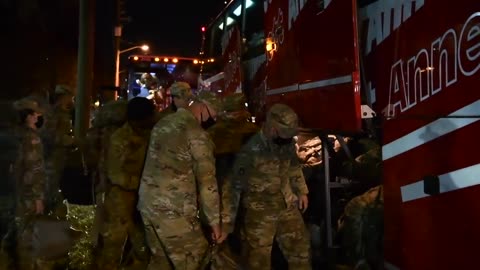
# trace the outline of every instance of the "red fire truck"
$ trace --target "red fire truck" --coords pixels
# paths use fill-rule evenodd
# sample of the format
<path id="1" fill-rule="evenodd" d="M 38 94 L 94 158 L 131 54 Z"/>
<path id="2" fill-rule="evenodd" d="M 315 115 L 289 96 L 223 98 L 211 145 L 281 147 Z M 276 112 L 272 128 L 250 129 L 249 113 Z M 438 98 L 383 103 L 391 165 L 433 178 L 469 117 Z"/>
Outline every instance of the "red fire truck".
<path id="1" fill-rule="evenodd" d="M 385 269 L 476 269 L 478 264 L 476 253 L 480 237 L 479 204 L 476 199 L 480 193 L 480 157 L 474 150 L 480 148 L 480 143 L 477 137 L 480 132 L 480 91 L 473 90 L 480 77 L 480 2 L 469 0 L 448 1 L 444 0 L 258 0 L 232 0 L 207 29 L 203 55 L 222 63 L 221 74 L 203 86 L 211 87 L 213 81 L 218 82 L 215 91 L 227 93 L 243 90 L 248 97 L 251 110 L 259 118 L 272 103 L 280 102 L 288 104 L 298 112 L 303 128 L 320 133 L 348 134 L 361 131 L 364 115 L 370 107 L 382 121 L 382 146 L 385 218 Z"/>

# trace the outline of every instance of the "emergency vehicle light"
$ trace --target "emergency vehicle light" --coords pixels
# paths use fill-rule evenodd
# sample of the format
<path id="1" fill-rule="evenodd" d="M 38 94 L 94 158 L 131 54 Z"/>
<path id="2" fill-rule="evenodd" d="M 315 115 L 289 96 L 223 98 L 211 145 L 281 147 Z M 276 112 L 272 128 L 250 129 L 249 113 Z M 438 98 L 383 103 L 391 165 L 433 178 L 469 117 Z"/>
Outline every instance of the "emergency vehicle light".
<path id="1" fill-rule="evenodd" d="M 272 39 L 271 38 L 267 38 L 266 43 L 266 51 L 269 52 L 276 50 L 276 45 Z"/>

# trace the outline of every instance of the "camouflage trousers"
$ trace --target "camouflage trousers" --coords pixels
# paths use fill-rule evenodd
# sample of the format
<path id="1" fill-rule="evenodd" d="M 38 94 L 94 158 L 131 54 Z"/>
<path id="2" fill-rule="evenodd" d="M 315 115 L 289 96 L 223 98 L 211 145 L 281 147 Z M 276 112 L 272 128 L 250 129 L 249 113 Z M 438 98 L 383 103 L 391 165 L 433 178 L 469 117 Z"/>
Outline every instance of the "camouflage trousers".
<path id="1" fill-rule="evenodd" d="M 45 165 L 47 179 L 46 188 L 46 208 L 47 212 L 54 211 L 57 205 L 61 204 L 63 200 L 63 196 L 60 190 L 60 183 L 65 169 L 66 151 L 67 150 L 62 149 L 60 150 L 55 150 L 52 156 L 46 160 Z"/>
<path id="2" fill-rule="evenodd" d="M 204 235 L 198 220 L 194 221 L 184 217 L 173 218 L 157 216 L 152 219 L 146 215 L 141 215 L 146 225 L 146 240 L 152 254 L 150 263 L 147 269 L 152 270 L 165 269 L 199 270 L 208 251 L 209 244 Z"/>
<path id="3" fill-rule="evenodd" d="M 262 211 L 246 209 L 242 229 L 243 248 L 247 263 L 246 269 L 253 270 L 271 270 L 271 256 L 273 241 L 276 240 L 283 254 L 288 262 L 289 269 L 302 270 L 311 270 L 310 255 L 310 242 L 306 227 L 300 212 L 297 208 L 292 207 L 288 209 L 277 211 Z"/>
<path id="4" fill-rule="evenodd" d="M 39 217 L 33 213 L 34 201 L 27 200 L 17 204 L 14 216 L 9 225 L 7 235 L 3 237 L 0 255 L 0 270 L 6 269 L 29 270 L 48 270 L 65 268 L 66 262 L 65 258 L 58 258 L 55 260 L 45 260 L 38 257 L 38 246 L 35 245 L 35 235 L 34 228 L 35 220 Z"/>
<path id="5" fill-rule="evenodd" d="M 0 238 L 1 242 L 0 251 L 0 270 L 5 270 L 14 268 L 12 264 L 14 262 L 13 259 L 15 243 L 15 239 L 14 210 L 14 199 L 8 196 L 0 196 Z"/>
<path id="6" fill-rule="evenodd" d="M 133 218 L 126 218 L 130 215 L 123 215 L 113 216 L 109 215 L 108 221 L 102 226 L 102 233 L 103 245 L 99 263 L 101 269 L 109 270 L 120 269 L 123 260 L 123 257 L 125 246 L 127 239 L 131 245 L 133 258 L 134 264 L 129 267 L 131 269 L 145 269 L 149 258 L 149 253 L 146 246 L 144 229 L 142 224 L 134 221 Z"/>
<path id="7" fill-rule="evenodd" d="M 238 254 L 236 254 L 228 241 L 225 241 L 216 248 L 216 253 L 212 254 L 210 270 L 235 270 L 240 269 L 240 260 Z"/>
<path id="8" fill-rule="evenodd" d="M 35 217 L 28 214 L 24 214 L 21 218 L 17 217 L 15 219 L 15 224 L 16 238 L 15 236 L 16 246 L 15 250 L 16 252 L 15 264 L 17 270 L 26 270 L 53 269 L 53 264 L 40 263 L 41 261 L 34 255 L 35 253 L 33 242 L 34 242 L 34 226 L 33 221 Z"/>
<path id="9" fill-rule="evenodd" d="M 8 231 L 9 229 L 10 224 L 13 222 L 14 218 L 14 198 L 11 196 L 0 196 L 0 239 L 2 239 Z"/>

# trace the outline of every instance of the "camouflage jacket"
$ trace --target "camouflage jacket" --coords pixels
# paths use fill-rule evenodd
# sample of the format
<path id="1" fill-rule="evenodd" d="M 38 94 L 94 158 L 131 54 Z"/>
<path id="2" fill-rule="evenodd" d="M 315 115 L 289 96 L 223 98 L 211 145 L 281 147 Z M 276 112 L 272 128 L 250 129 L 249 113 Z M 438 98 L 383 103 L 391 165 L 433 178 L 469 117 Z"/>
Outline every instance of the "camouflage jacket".
<path id="1" fill-rule="evenodd" d="M 232 224 L 236 215 L 239 203 L 241 197 L 243 207 L 247 209 L 262 211 L 278 211 L 294 205 L 297 203 L 299 195 L 307 195 L 308 191 L 302 171 L 296 155 L 294 144 L 286 146 L 280 147 L 272 143 L 264 136 L 263 132 L 259 132 L 248 141 L 244 146 L 236 158 L 231 177 L 227 183 L 231 183 L 231 187 L 225 188 L 225 192 L 230 192 L 234 193 L 228 196 L 230 200 L 230 205 L 226 205 L 229 209 L 230 216 L 222 216 L 222 221 L 227 224 Z"/>
<path id="2" fill-rule="evenodd" d="M 84 142 L 84 148 L 86 159 L 87 165 L 90 170 L 96 171 L 98 166 L 99 159 L 102 145 L 101 144 L 102 129 L 98 127 L 92 127 L 87 130 L 86 135 Z"/>
<path id="3" fill-rule="evenodd" d="M 205 214 L 206 222 L 210 225 L 219 224 L 219 197 L 215 175 L 214 146 L 207 132 L 203 130 L 191 112 L 181 108 L 175 113 L 167 116 L 158 122 L 152 131 L 139 191 L 139 199 L 138 208 L 143 215 L 153 219 L 161 215 L 172 220 L 180 217 L 195 218 L 200 210 Z"/>
<path id="4" fill-rule="evenodd" d="M 172 109 L 171 105 L 166 108 L 162 110 L 158 113 L 157 114 L 157 121 L 158 121 L 162 119 L 167 116 L 175 113 Z"/>
<path id="5" fill-rule="evenodd" d="M 44 136 L 48 138 L 49 144 L 56 148 L 69 146 L 73 144 L 71 114 L 67 111 L 65 111 L 60 108 L 55 108 L 54 110 L 49 112 L 46 118 L 45 126 L 43 129 Z"/>
<path id="6" fill-rule="evenodd" d="M 101 147 L 99 151 L 98 166 L 97 170 L 99 175 L 99 180 L 100 182 L 97 188 L 97 192 L 104 192 L 109 182 L 108 177 L 108 155 L 110 143 L 111 136 L 119 127 L 115 125 L 108 125 L 101 129 L 100 141 Z"/>
<path id="7" fill-rule="evenodd" d="M 15 171 L 17 199 L 20 203 L 20 205 L 29 204 L 28 202 L 32 202 L 36 200 L 44 200 L 45 184 L 46 179 L 44 163 L 43 148 L 40 138 L 35 130 L 27 128 L 22 128 L 19 133 L 21 143 L 14 170 Z"/>
<path id="8" fill-rule="evenodd" d="M 2 149 L 2 153 L 0 155 L 0 197 L 2 196 L 13 197 L 15 189 L 14 169 L 14 165 L 16 161 L 19 148 L 19 142 L 12 129 L 3 127 L 0 126 L 0 149 Z"/>
<path id="9" fill-rule="evenodd" d="M 140 178 L 142 172 L 148 140 L 149 132 L 145 132 L 143 136 L 134 132 L 130 125 L 127 123 L 122 127 L 120 128 L 112 134 L 108 151 L 107 166 L 108 176 L 112 185 L 128 191 L 137 191 L 139 186 Z"/>
<path id="10" fill-rule="evenodd" d="M 221 199 L 221 216 L 225 219 L 229 214 L 230 209 L 226 207 L 231 199 L 232 193 L 228 191 L 224 192 L 224 190 L 229 188 L 231 184 L 226 182 L 228 175 L 232 173 L 234 161 L 237 154 L 243 145 L 254 135 L 258 132 L 259 128 L 254 124 L 247 121 L 248 114 L 244 113 L 239 114 L 229 114 L 219 119 L 215 125 L 208 129 L 209 134 L 210 134 L 215 145 L 216 169 L 216 177 L 218 182 Z"/>
<path id="11" fill-rule="evenodd" d="M 127 123 L 112 134 L 108 151 L 107 166 L 108 178 L 110 182 L 105 197 L 105 204 L 110 211 L 124 212 L 129 213 L 133 212 L 137 198 L 137 193 L 144 162 L 149 133 L 147 131 L 143 136 L 134 132 L 130 125 Z"/>
<path id="12" fill-rule="evenodd" d="M 215 154 L 218 155 L 234 153 L 237 153 L 248 140 L 248 139 L 259 131 L 259 127 L 252 123 L 247 121 L 248 113 L 239 112 L 242 113 L 237 115 L 232 114 L 226 115 L 220 118 L 215 125 L 211 127 L 208 131 L 215 145 Z"/>

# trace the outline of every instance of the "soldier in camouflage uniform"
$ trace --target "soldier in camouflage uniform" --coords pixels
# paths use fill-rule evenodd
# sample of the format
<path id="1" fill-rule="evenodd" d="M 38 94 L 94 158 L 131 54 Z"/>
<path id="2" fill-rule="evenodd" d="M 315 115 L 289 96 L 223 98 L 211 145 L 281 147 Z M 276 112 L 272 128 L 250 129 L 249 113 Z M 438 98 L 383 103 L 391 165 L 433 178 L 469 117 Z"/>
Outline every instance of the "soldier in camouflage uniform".
<path id="1" fill-rule="evenodd" d="M 94 114 L 92 122 L 92 126 L 87 130 L 84 143 L 84 149 L 86 164 L 88 168 L 92 173 L 94 183 L 98 184 L 98 164 L 100 155 L 101 145 L 101 133 L 102 129 L 101 110 L 97 110 Z"/>
<path id="2" fill-rule="evenodd" d="M 107 166 L 108 162 L 108 150 L 110 143 L 111 135 L 118 129 L 126 122 L 127 112 L 127 102 L 124 100 L 120 100 L 116 101 L 112 101 L 107 103 L 102 107 L 100 115 L 101 119 L 100 120 L 101 132 L 100 145 L 101 143 L 100 155 L 98 163 L 98 169 L 100 178 L 100 182 L 97 188 L 96 192 L 104 192 L 107 187 L 109 182 L 108 177 L 108 171 Z"/>
<path id="3" fill-rule="evenodd" d="M 218 120 L 215 125 L 211 127 L 208 131 L 212 138 L 215 144 L 215 152 L 216 156 L 238 152 L 244 143 L 246 143 L 251 136 L 258 132 L 259 128 L 254 124 L 249 122 L 250 114 L 246 109 L 245 102 L 246 104 L 246 99 L 244 95 L 240 93 L 235 93 L 225 97 L 223 101 L 223 113 L 219 115 Z"/>
<path id="4" fill-rule="evenodd" d="M 200 93 L 194 103 L 187 109 L 179 108 L 176 113 L 167 116 L 158 122 L 152 131 L 146 159 L 140 185 L 138 207 L 146 228 L 147 243 L 152 253 L 149 269 L 159 269 L 163 255 L 161 253 L 164 249 L 174 269 L 199 269 L 203 258 L 208 251 L 208 242 L 201 229 L 198 213 L 201 209 L 205 215 L 205 219 L 212 231 L 212 241 L 216 241 L 221 238 L 219 206 L 219 197 L 215 175 L 214 146 L 208 134 L 202 127 L 206 128 L 214 119 L 221 106 L 213 93 Z M 172 88 L 186 88 L 181 91 L 191 91 L 187 83 L 176 83 Z"/>
<path id="5" fill-rule="evenodd" d="M 104 206 L 104 196 L 109 184 L 107 166 L 108 154 L 108 150 L 110 143 L 111 135 L 125 123 L 127 115 L 127 102 L 123 100 L 116 101 L 111 101 L 102 106 L 97 113 L 93 124 L 96 130 L 92 130 L 89 139 L 88 145 L 100 147 L 90 155 L 97 153 L 98 155 L 96 171 L 96 182 L 95 186 L 96 202 L 96 206 L 95 217 L 92 235 L 94 244 L 96 244 L 98 238 L 101 233 L 104 222 L 105 211 Z"/>
<path id="6" fill-rule="evenodd" d="M 172 114 L 176 112 L 178 108 L 187 108 L 191 97 L 192 97 L 192 92 L 189 86 L 186 86 L 186 83 L 182 82 L 178 82 L 178 83 L 173 84 L 171 88 L 170 89 L 170 93 L 172 101 L 170 105 L 159 113 L 158 116 L 158 120 L 162 119 L 163 118 L 168 115 Z"/>
<path id="7" fill-rule="evenodd" d="M 248 121 L 250 115 L 245 106 L 246 100 L 245 96 L 239 92 L 225 97 L 223 101 L 223 108 L 224 112 L 220 115 L 218 120 L 215 125 L 208 129 L 209 134 L 210 134 L 215 145 L 216 171 L 216 177 L 218 182 L 221 199 L 221 213 L 222 223 L 227 224 L 234 224 L 228 211 L 229 207 L 222 207 L 228 204 L 231 194 L 228 189 L 224 192 L 223 184 L 228 175 L 232 172 L 234 160 L 236 155 L 247 141 L 251 137 L 259 131 L 259 127 Z M 240 246 L 237 235 L 231 235 L 229 242 L 229 246 L 223 245 L 218 255 L 214 258 L 212 267 L 216 269 L 227 269 L 232 268 L 232 264 L 228 264 L 229 260 L 225 260 L 223 255 L 228 256 L 230 246 L 238 253 L 239 246 Z M 228 231 L 228 228 L 223 228 Z"/>
<path id="8" fill-rule="evenodd" d="M 341 245 L 345 262 L 356 269 L 382 269 L 383 263 L 383 223 L 384 217 L 383 213 L 384 203 L 383 186 L 381 185 L 367 191 L 363 194 L 352 199 L 346 206 L 343 214 L 339 221 L 339 227 L 338 229 L 341 240 Z"/>
<path id="9" fill-rule="evenodd" d="M 42 131 L 42 137 L 46 138 L 45 142 L 47 179 L 47 208 L 50 212 L 55 209 L 63 199 L 60 191 L 60 182 L 65 168 L 65 164 L 68 148 L 72 147 L 74 143 L 72 126 L 71 111 L 73 107 L 73 91 L 67 86 L 61 85 L 57 85 L 55 89 L 55 102 L 53 110 L 46 116 L 45 127 Z"/>
<path id="10" fill-rule="evenodd" d="M 18 131 L 20 145 L 16 161 L 13 169 L 15 174 L 16 186 L 16 201 L 15 218 L 17 247 L 18 265 L 18 269 L 34 269 L 35 265 L 35 259 L 33 255 L 33 222 L 36 215 L 43 214 L 44 210 L 46 174 L 45 173 L 43 147 L 35 125 L 39 117 L 43 112 L 35 101 L 27 99 L 23 99 L 14 103 L 14 108 L 18 111 L 20 118 L 21 126 Z"/>
<path id="11" fill-rule="evenodd" d="M 127 112 L 127 122 L 112 134 L 108 151 L 107 170 L 110 183 L 105 196 L 105 208 L 106 216 L 103 233 L 104 244 L 101 269 L 119 269 L 122 258 L 124 244 L 128 238 L 133 247 L 134 261 L 133 269 L 144 269 L 148 263 L 148 259 L 143 227 L 140 216 L 136 209 L 137 196 L 150 132 L 154 123 L 155 107 L 152 101 L 141 97 L 137 97 L 129 101 Z"/>
<path id="12" fill-rule="evenodd" d="M 2 244 L 0 252 L 0 269 L 9 269 L 13 268 L 9 264 L 12 260 L 10 259 L 13 252 L 14 237 L 9 236 L 5 237 L 10 227 L 14 222 L 15 198 L 15 182 L 13 169 L 19 148 L 19 143 L 14 132 L 14 127 L 16 116 L 16 112 L 13 110 L 11 102 L 1 102 L 0 107 L 0 148 L 2 151 L 0 154 L 0 238 Z"/>
<path id="13" fill-rule="evenodd" d="M 308 205 L 307 195 L 308 191 L 302 171 L 295 152 L 295 143 L 293 138 L 297 131 L 298 119 L 294 111 L 286 105 L 276 104 L 268 111 L 266 122 L 262 130 L 250 139 L 237 156 L 232 177 L 233 196 L 232 196 L 230 213 L 234 217 L 241 197 L 242 218 L 241 227 L 243 241 L 247 263 L 247 269 L 271 269 L 271 253 L 273 241 L 276 240 L 289 265 L 289 269 L 311 269 L 310 262 L 310 243 L 300 210 L 305 211 Z"/>

